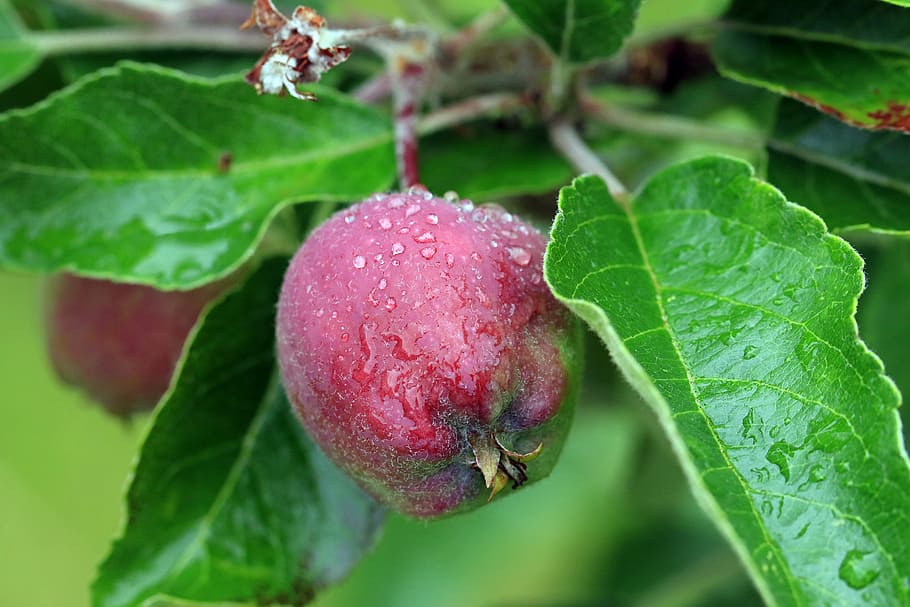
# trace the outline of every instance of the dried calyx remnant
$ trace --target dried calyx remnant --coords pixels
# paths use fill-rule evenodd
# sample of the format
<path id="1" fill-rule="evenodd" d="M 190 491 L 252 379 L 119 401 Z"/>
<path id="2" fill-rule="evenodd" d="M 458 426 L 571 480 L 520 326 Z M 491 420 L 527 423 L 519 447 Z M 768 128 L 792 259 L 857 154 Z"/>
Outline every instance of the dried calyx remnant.
<path id="1" fill-rule="evenodd" d="M 272 43 L 251 71 L 247 74 L 246 79 L 261 94 L 282 94 L 285 90 L 297 99 L 312 101 L 317 97 L 311 93 L 298 91 L 297 84 L 317 82 L 325 72 L 345 61 L 351 55 L 351 47 L 341 43 L 326 26 L 325 20 L 311 8 L 298 6 L 290 19 L 276 9 L 270 0 L 256 0 L 251 16 L 241 27 L 246 28 L 255 25 L 273 39 Z"/>

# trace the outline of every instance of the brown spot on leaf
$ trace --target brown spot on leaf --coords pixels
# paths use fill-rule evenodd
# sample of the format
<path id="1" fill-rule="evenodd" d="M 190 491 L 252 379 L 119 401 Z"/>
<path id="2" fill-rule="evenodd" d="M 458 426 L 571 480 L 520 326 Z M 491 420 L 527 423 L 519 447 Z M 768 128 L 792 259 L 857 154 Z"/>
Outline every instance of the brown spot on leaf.
<path id="1" fill-rule="evenodd" d="M 892 101 L 888 101 L 885 109 L 878 110 L 868 113 L 868 116 L 875 121 L 873 128 L 898 130 L 906 132 L 910 132 L 910 105 Z"/>

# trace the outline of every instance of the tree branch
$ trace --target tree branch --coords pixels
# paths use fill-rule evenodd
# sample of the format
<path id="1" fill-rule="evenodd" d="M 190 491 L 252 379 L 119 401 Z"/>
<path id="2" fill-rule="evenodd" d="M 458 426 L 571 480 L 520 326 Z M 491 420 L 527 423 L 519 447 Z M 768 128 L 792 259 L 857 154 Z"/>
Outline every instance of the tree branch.
<path id="1" fill-rule="evenodd" d="M 600 157 L 595 154 L 583 140 L 574 126 L 567 120 L 563 118 L 550 125 L 549 130 L 550 139 L 554 146 L 579 172 L 593 174 L 600 177 L 605 181 L 609 191 L 615 198 L 624 199 L 628 196 L 627 189 L 605 164 Z"/>

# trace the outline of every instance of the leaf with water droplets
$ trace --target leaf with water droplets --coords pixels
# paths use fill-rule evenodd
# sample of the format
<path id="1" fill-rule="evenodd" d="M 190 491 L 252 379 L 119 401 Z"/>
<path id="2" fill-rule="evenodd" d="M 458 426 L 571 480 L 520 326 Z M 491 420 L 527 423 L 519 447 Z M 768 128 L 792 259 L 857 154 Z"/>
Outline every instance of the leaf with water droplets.
<path id="1" fill-rule="evenodd" d="M 319 103 L 304 107 L 286 98 L 257 95 L 237 77 L 207 81 L 162 68 L 126 63 L 90 76 L 32 108 L 0 116 L 0 267 L 40 272 L 66 270 L 171 288 L 183 288 L 203 283 L 230 271 L 251 255 L 272 217 L 286 204 L 311 200 L 353 200 L 387 187 L 395 172 L 389 121 L 378 111 L 361 105 L 330 89 L 318 89 Z"/>
<path id="2" fill-rule="evenodd" d="M 268 259 L 240 288 L 229 294 L 206 315 L 180 365 L 175 384 L 157 410 L 143 444 L 128 491 L 125 528 L 101 567 L 92 590 L 94 607 L 133 607 L 153 605 L 274 605 L 302 605 L 311 600 L 314 592 L 341 579 L 372 545 L 384 520 L 384 508 L 367 496 L 314 445 L 295 416 L 278 379 L 274 340 L 275 304 L 288 259 Z"/>
<path id="3" fill-rule="evenodd" d="M 582 177 L 560 192 L 560 205 L 545 263 L 545 274 L 556 295 L 600 333 L 625 374 L 655 410 L 676 449 L 696 496 L 736 550 L 768 605 L 910 605 L 910 465 L 899 441 L 898 394 L 877 360 L 857 338 L 853 316 L 863 283 L 861 258 L 843 240 L 826 232 L 823 223 L 809 211 L 785 200 L 778 191 L 755 178 L 749 166 L 734 159 L 711 157 L 671 167 L 651 179 L 631 203 L 612 199 L 600 178 Z"/>

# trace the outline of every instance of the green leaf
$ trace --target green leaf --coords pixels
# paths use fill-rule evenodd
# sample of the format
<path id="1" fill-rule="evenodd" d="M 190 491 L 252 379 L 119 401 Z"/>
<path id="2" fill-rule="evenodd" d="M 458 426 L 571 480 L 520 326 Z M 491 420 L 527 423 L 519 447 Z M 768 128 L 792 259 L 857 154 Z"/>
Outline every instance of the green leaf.
<path id="1" fill-rule="evenodd" d="M 910 147 L 904 135 L 891 131 L 872 131 L 853 128 L 796 102 L 785 100 L 779 106 L 777 120 L 772 137 L 769 141 L 768 179 L 791 199 L 811 209 L 822 217 L 830 229 L 838 232 L 860 230 L 910 236 L 910 175 L 906 169 L 910 160 Z"/>
<path id="2" fill-rule="evenodd" d="M 0 91 L 11 86 L 29 74 L 40 62 L 42 57 L 39 49 L 26 38 L 25 31 L 14 10 L 7 0 L 0 0 Z"/>
<path id="3" fill-rule="evenodd" d="M 815 0 L 788 4 L 760 3 L 737 0 L 724 21 L 730 26 L 714 42 L 713 53 L 721 72 L 726 76 L 796 98 L 850 124 L 866 128 L 891 129 L 910 132 L 910 28 L 910 12 L 884 3 L 859 3 L 848 0 Z"/>
<path id="4" fill-rule="evenodd" d="M 352 481 L 328 462 L 304 432 L 286 400 L 277 377 L 274 344 L 275 304 L 287 259 L 273 259 L 264 263 L 240 290 L 231 293 L 206 315 L 184 357 L 176 382 L 159 408 L 144 442 L 127 497 L 127 524 L 101 568 L 93 588 L 94 607 L 120 607 L 159 604 L 216 603 L 305 604 L 317 589 L 340 579 L 372 544 L 384 516 L 382 508 L 356 488 Z"/>
<path id="5" fill-rule="evenodd" d="M 910 409 L 906 401 L 910 393 L 910 317 L 907 313 L 910 308 L 910 243 L 894 240 L 883 243 L 880 250 L 863 251 L 868 263 L 868 288 L 860 302 L 858 317 L 861 332 L 868 343 L 883 360 L 886 368 L 904 397 L 901 409 L 904 426 L 905 445 L 910 445 Z"/>
<path id="6" fill-rule="evenodd" d="M 463 197 L 478 201 L 496 200 L 505 197 L 554 191 L 574 175 L 566 161 L 554 151 L 543 132 L 531 130 L 497 130 L 493 125 L 485 124 L 476 131 L 454 134 L 450 132 L 439 133 L 421 141 L 421 179 L 430 190 L 438 193 L 453 190 Z"/>
<path id="7" fill-rule="evenodd" d="M 606 342 L 621 368 L 657 413 L 680 458 L 697 498 L 739 554 L 766 602 L 771 605 L 901 605 L 910 603 L 910 463 L 900 447 L 896 389 L 883 374 L 879 360 L 858 340 L 853 316 L 863 281 L 861 258 L 842 240 L 825 232 L 817 216 L 787 201 L 773 188 L 755 179 L 746 163 L 723 157 L 710 157 L 666 169 L 648 182 L 632 204 L 612 200 L 600 178 L 581 177 L 563 191 L 545 263 L 545 274 L 556 295 L 587 321 Z"/>
<path id="8" fill-rule="evenodd" d="M 43 272 L 67 269 L 78 273 L 173 288 L 188 288 L 227 273 L 250 256 L 271 218 L 286 204 L 309 200 L 355 200 L 390 185 L 394 172 L 390 124 L 379 111 L 363 106 L 329 89 L 313 87 L 321 101 L 308 105 L 286 97 L 259 96 L 238 77 L 210 82 L 153 66 L 124 64 L 87 78 L 31 109 L 11 112 L 0 120 L 0 267 Z"/>
<path id="9" fill-rule="evenodd" d="M 529 29 L 539 36 L 556 56 L 566 63 L 583 63 L 609 57 L 619 50 L 625 38 L 632 32 L 640 0 L 504 0 L 512 11 Z"/>

